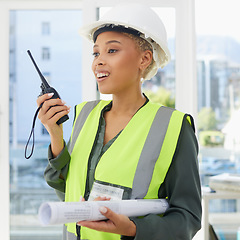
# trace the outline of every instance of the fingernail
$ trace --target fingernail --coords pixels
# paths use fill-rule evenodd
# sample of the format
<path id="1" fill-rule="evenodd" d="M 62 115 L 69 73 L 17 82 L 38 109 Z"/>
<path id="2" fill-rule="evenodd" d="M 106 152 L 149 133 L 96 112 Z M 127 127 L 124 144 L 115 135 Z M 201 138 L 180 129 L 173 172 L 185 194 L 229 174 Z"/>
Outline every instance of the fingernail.
<path id="1" fill-rule="evenodd" d="M 83 197 L 81 195 L 79 201 L 81 202 L 83 199 Z"/>
<path id="2" fill-rule="evenodd" d="M 49 93 L 48 96 L 51 97 L 55 94 L 53 93 Z"/>
<path id="3" fill-rule="evenodd" d="M 62 100 L 61 100 L 63 104 L 66 104 L 66 102 Z"/>
<path id="4" fill-rule="evenodd" d="M 104 214 L 107 212 L 107 208 L 103 206 L 102 205 L 99 209 L 100 212 Z"/>

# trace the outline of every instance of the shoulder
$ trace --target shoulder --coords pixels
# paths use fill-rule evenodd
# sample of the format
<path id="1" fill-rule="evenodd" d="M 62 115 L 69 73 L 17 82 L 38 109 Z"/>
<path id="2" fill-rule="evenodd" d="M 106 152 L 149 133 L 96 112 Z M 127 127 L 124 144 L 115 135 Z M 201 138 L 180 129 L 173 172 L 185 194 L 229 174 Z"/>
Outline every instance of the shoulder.
<path id="1" fill-rule="evenodd" d="M 101 100 L 95 100 L 93 101 L 85 101 L 79 104 L 75 105 L 75 112 L 79 112 L 83 109 L 84 105 L 86 109 L 87 106 L 88 108 L 92 106 L 96 106 L 100 101 Z"/>
<path id="2" fill-rule="evenodd" d="M 88 115 L 91 111 L 97 107 L 98 108 L 101 110 L 103 107 L 110 103 L 110 101 L 99 100 L 96 100 L 92 101 L 86 101 L 79 104 L 75 106 L 74 113 L 75 113 L 74 116 L 74 121 L 80 114 L 80 113 L 84 115 Z"/>
<path id="3" fill-rule="evenodd" d="M 189 121 L 190 115 L 188 115 L 186 114 L 183 120 L 182 126 L 179 137 L 178 146 L 178 151 L 186 149 L 185 150 L 186 152 L 190 150 L 191 149 L 195 149 L 196 154 L 198 154 L 198 143 L 197 138 L 195 133 L 195 129 L 193 119 L 191 116 L 192 119 L 190 123 Z"/>
<path id="4" fill-rule="evenodd" d="M 79 109 L 81 110 L 85 105 L 85 108 L 93 108 L 98 105 L 105 105 L 110 103 L 112 101 L 100 100 L 94 100 L 92 101 L 85 101 L 81 103 L 76 105 L 75 108 L 75 109 L 79 110 Z"/>
<path id="5" fill-rule="evenodd" d="M 163 112 L 161 113 L 166 116 L 166 115 L 171 116 L 171 121 L 173 121 L 175 126 L 175 124 L 185 125 L 187 121 L 189 126 L 191 129 L 192 127 L 193 132 L 195 132 L 195 129 L 194 120 L 192 116 L 190 114 L 182 112 L 174 108 L 168 107 L 165 106 L 158 103 L 154 103 L 150 101 L 148 103 L 149 107 L 156 108 L 157 108 L 159 112 Z"/>

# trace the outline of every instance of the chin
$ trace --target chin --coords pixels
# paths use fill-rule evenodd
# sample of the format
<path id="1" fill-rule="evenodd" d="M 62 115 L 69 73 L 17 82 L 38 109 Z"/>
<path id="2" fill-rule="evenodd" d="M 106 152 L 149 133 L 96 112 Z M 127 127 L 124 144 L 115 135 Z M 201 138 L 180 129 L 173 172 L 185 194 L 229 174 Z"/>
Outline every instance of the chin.
<path id="1" fill-rule="evenodd" d="M 104 92 L 98 91 L 102 94 L 107 95 L 112 95 L 114 93 L 108 92 Z"/>
<path id="2" fill-rule="evenodd" d="M 102 94 L 113 94 L 113 92 L 107 89 L 98 88 L 98 91 Z"/>
<path id="3" fill-rule="evenodd" d="M 114 92 L 115 92 L 113 88 L 107 84 L 103 85 L 105 84 L 98 84 L 98 91 L 102 94 L 114 94 Z"/>

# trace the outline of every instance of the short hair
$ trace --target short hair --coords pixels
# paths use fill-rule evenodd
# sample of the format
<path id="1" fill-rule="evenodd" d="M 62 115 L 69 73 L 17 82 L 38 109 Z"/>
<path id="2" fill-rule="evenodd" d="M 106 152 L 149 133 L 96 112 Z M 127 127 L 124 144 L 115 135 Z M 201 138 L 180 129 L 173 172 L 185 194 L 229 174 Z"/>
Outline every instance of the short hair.
<path id="1" fill-rule="evenodd" d="M 143 52 L 147 50 L 150 50 L 153 54 L 153 49 L 151 44 L 147 41 L 144 39 L 140 37 L 129 33 L 123 33 L 125 32 L 121 33 L 127 36 L 133 40 L 135 42 L 138 49 L 139 50 L 142 52 Z M 154 61 L 153 57 L 151 62 L 145 70 L 143 74 L 143 78 L 145 78 L 145 77 L 151 70 L 153 66 Z"/>

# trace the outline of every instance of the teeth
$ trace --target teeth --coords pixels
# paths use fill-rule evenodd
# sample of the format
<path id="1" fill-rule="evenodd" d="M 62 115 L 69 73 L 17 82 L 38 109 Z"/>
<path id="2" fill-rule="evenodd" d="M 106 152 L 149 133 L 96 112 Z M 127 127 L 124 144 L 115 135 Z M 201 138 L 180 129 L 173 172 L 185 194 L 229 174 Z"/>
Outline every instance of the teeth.
<path id="1" fill-rule="evenodd" d="M 106 77 L 110 76 L 109 75 L 109 73 L 97 73 L 97 78 Z"/>

